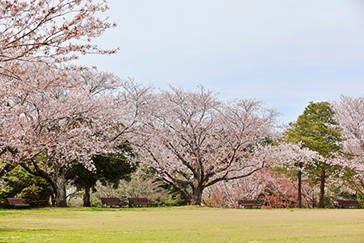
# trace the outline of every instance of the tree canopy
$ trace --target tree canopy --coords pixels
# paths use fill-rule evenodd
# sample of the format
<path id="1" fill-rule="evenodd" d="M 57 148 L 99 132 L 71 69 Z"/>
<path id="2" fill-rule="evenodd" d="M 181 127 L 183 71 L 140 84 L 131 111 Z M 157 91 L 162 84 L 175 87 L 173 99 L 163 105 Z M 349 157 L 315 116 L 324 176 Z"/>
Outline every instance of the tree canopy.
<path id="1" fill-rule="evenodd" d="M 155 169 L 157 173 L 163 180 L 177 188 L 185 199 L 195 204 L 201 204 L 201 196 L 204 189 L 220 181 L 226 181 L 246 177 L 259 170 L 268 162 L 272 160 L 273 154 L 266 142 L 266 137 L 274 136 L 274 130 L 278 113 L 274 110 L 265 108 L 260 101 L 252 100 L 237 100 L 226 102 L 219 101 L 212 92 L 201 87 L 198 93 L 172 87 L 172 92 L 162 90 L 160 94 L 155 94 L 149 104 L 149 111 L 150 116 L 145 124 L 141 127 L 139 135 L 133 138 L 132 144 L 136 146 L 143 162 Z"/>
<path id="2" fill-rule="evenodd" d="M 331 108 L 330 103 L 326 102 L 310 102 L 308 106 L 304 110 L 303 114 L 299 116 L 296 122 L 290 123 L 288 128 L 285 132 L 285 140 L 290 142 L 299 143 L 304 147 L 316 152 L 321 156 L 313 161 L 313 165 L 308 165 L 300 164 L 300 166 L 305 166 L 305 170 L 309 171 L 311 178 L 320 182 L 320 196 L 319 207 L 324 207 L 325 181 L 334 171 L 335 167 L 331 164 L 330 159 L 332 159 L 335 153 L 338 153 L 342 148 L 342 142 L 344 138 L 340 127 L 334 116 L 334 112 Z"/>
<path id="3" fill-rule="evenodd" d="M 355 98 L 346 96 L 341 96 L 340 98 L 332 103 L 332 108 L 335 112 L 335 117 L 339 122 L 342 128 L 346 138 L 344 145 L 344 151 L 347 156 L 341 158 L 338 163 L 342 165 L 346 168 L 352 170 L 355 174 L 350 178 L 354 180 L 354 188 L 364 196 L 364 96 Z"/>
<path id="4" fill-rule="evenodd" d="M 79 54 L 95 53 L 108 54 L 115 53 L 116 50 L 100 50 L 97 45 L 91 45 L 91 40 L 99 36 L 107 29 L 117 25 L 99 17 L 96 13 L 105 12 L 108 8 L 106 1 L 95 1 L 55 0 L 51 1 L 47 0 L 16 0 L 10 1 L 4 0 L 0 0 L 0 75 L 17 79 L 21 79 L 20 75 L 29 71 L 24 65 L 24 63 L 35 62 L 40 62 L 47 63 L 48 67 L 71 60 L 77 59 Z"/>
<path id="5" fill-rule="evenodd" d="M 90 190 L 95 190 L 95 186 L 97 181 L 99 181 L 105 185 L 108 183 L 113 184 L 116 188 L 121 180 L 125 180 L 130 178 L 130 174 L 136 170 L 137 164 L 128 157 L 133 157 L 137 156 L 133 152 L 131 147 L 126 143 L 117 147 L 117 153 L 109 154 L 104 154 L 96 155 L 93 159 L 93 163 L 95 167 L 95 171 L 90 171 L 86 169 L 81 165 L 80 165 L 70 172 L 66 177 L 72 181 L 70 182 L 79 189 L 84 189 L 84 206 L 90 206 Z"/>

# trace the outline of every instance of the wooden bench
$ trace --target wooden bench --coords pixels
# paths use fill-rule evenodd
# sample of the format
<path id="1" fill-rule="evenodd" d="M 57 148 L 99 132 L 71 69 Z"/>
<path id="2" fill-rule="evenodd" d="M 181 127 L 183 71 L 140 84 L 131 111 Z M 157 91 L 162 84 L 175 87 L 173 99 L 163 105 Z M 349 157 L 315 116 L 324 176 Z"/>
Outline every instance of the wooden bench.
<path id="1" fill-rule="evenodd" d="M 357 207 L 359 208 L 361 206 L 357 200 L 338 200 L 338 203 L 340 208 L 345 207 Z"/>
<path id="2" fill-rule="evenodd" d="M 103 208 L 105 204 L 106 208 L 108 206 L 112 207 L 115 206 L 121 207 L 125 205 L 125 203 L 118 198 L 101 198 L 102 204 L 102 206 Z"/>
<path id="3" fill-rule="evenodd" d="M 9 205 L 9 207 L 14 208 L 29 208 L 31 205 L 29 203 L 25 203 L 23 199 L 21 198 L 7 198 L 7 201 Z"/>
<path id="4" fill-rule="evenodd" d="M 152 205 L 148 200 L 147 198 L 128 198 L 129 202 L 129 207 L 140 206 L 148 206 Z"/>
<path id="5" fill-rule="evenodd" d="M 256 201 L 258 200 L 251 200 L 242 199 L 238 200 L 238 208 L 241 207 L 251 207 L 249 208 L 256 207 L 261 207 L 261 205 Z"/>

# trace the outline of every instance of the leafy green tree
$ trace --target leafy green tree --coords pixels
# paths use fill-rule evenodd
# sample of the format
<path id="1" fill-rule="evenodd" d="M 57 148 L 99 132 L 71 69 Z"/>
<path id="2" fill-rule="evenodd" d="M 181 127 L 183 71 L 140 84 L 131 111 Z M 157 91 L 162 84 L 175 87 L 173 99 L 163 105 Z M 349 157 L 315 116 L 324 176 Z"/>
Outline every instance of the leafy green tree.
<path id="1" fill-rule="evenodd" d="M 302 169 L 309 171 L 310 175 L 314 182 L 320 182 L 320 194 L 319 207 L 324 208 L 325 183 L 328 177 L 336 172 L 337 166 L 330 164 L 330 160 L 334 154 L 339 152 L 342 148 L 341 142 L 343 141 L 343 135 L 337 121 L 334 118 L 334 111 L 330 108 L 330 104 L 327 102 L 317 102 L 319 103 L 310 102 L 308 106 L 304 110 L 303 114 L 299 116 L 296 122 L 290 123 L 288 128 L 285 132 L 285 142 L 302 143 L 302 146 L 319 153 L 320 157 L 319 159 L 315 159 L 311 165 L 304 164 L 303 162 L 298 162 L 299 172 L 298 178 L 300 187 Z M 299 190 L 299 198 L 301 195 L 300 189 Z"/>
<path id="2" fill-rule="evenodd" d="M 96 182 L 99 181 L 103 184 L 110 183 L 117 187 L 120 180 L 126 179 L 130 179 L 130 173 L 134 172 L 137 168 L 137 164 L 131 163 L 129 157 L 135 157 L 136 155 L 132 150 L 130 146 L 125 144 L 118 147 L 119 153 L 115 154 L 99 155 L 93 158 L 93 161 L 96 169 L 92 172 L 86 169 L 83 166 L 79 166 L 72 171 L 72 172 L 68 174 L 67 179 L 70 179 L 72 184 L 77 187 L 78 190 L 84 190 L 84 207 L 90 207 L 90 191 L 95 189 Z"/>
<path id="3" fill-rule="evenodd" d="M 6 204 L 6 198 L 21 197 L 33 201 L 44 201 L 43 205 L 45 206 L 49 204 L 49 200 L 52 194 L 52 188 L 48 182 L 44 179 L 40 177 L 32 175 L 25 171 L 22 167 L 18 166 L 8 173 L 2 180 L 2 187 L 0 191 L 0 200 L 2 204 Z"/>

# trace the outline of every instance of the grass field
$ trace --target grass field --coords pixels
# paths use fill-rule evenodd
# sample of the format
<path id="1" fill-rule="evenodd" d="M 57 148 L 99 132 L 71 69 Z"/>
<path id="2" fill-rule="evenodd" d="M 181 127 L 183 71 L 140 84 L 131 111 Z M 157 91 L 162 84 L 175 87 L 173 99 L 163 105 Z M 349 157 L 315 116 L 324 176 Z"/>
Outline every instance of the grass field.
<path id="1" fill-rule="evenodd" d="M 332 209 L 318 210 L 296 209 L 292 210 L 286 209 L 225 209 L 201 207 L 188 207 L 119 209 L 81 208 L 54 208 L 23 210 L 0 210 L 0 242 L 364 242 L 364 210 L 358 209 Z"/>

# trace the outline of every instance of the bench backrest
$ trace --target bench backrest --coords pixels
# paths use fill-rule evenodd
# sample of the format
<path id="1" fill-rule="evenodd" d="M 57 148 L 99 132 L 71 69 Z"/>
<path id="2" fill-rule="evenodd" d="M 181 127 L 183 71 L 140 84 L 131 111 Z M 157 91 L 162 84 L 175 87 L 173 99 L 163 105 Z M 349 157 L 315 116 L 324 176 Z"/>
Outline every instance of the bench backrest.
<path id="1" fill-rule="evenodd" d="M 339 205 L 346 206 L 359 206 L 359 202 L 355 200 L 338 200 Z"/>
<path id="2" fill-rule="evenodd" d="M 118 198 L 101 198 L 102 203 L 105 204 L 110 205 L 117 204 L 121 203 L 121 200 Z"/>
<path id="3" fill-rule="evenodd" d="M 139 204 L 148 203 L 148 199 L 146 198 L 128 198 L 129 202 L 129 203 L 134 204 Z"/>
<path id="4" fill-rule="evenodd" d="M 24 200 L 21 198 L 7 198 L 7 200 L 10 205 L 25 204 Z"/>

